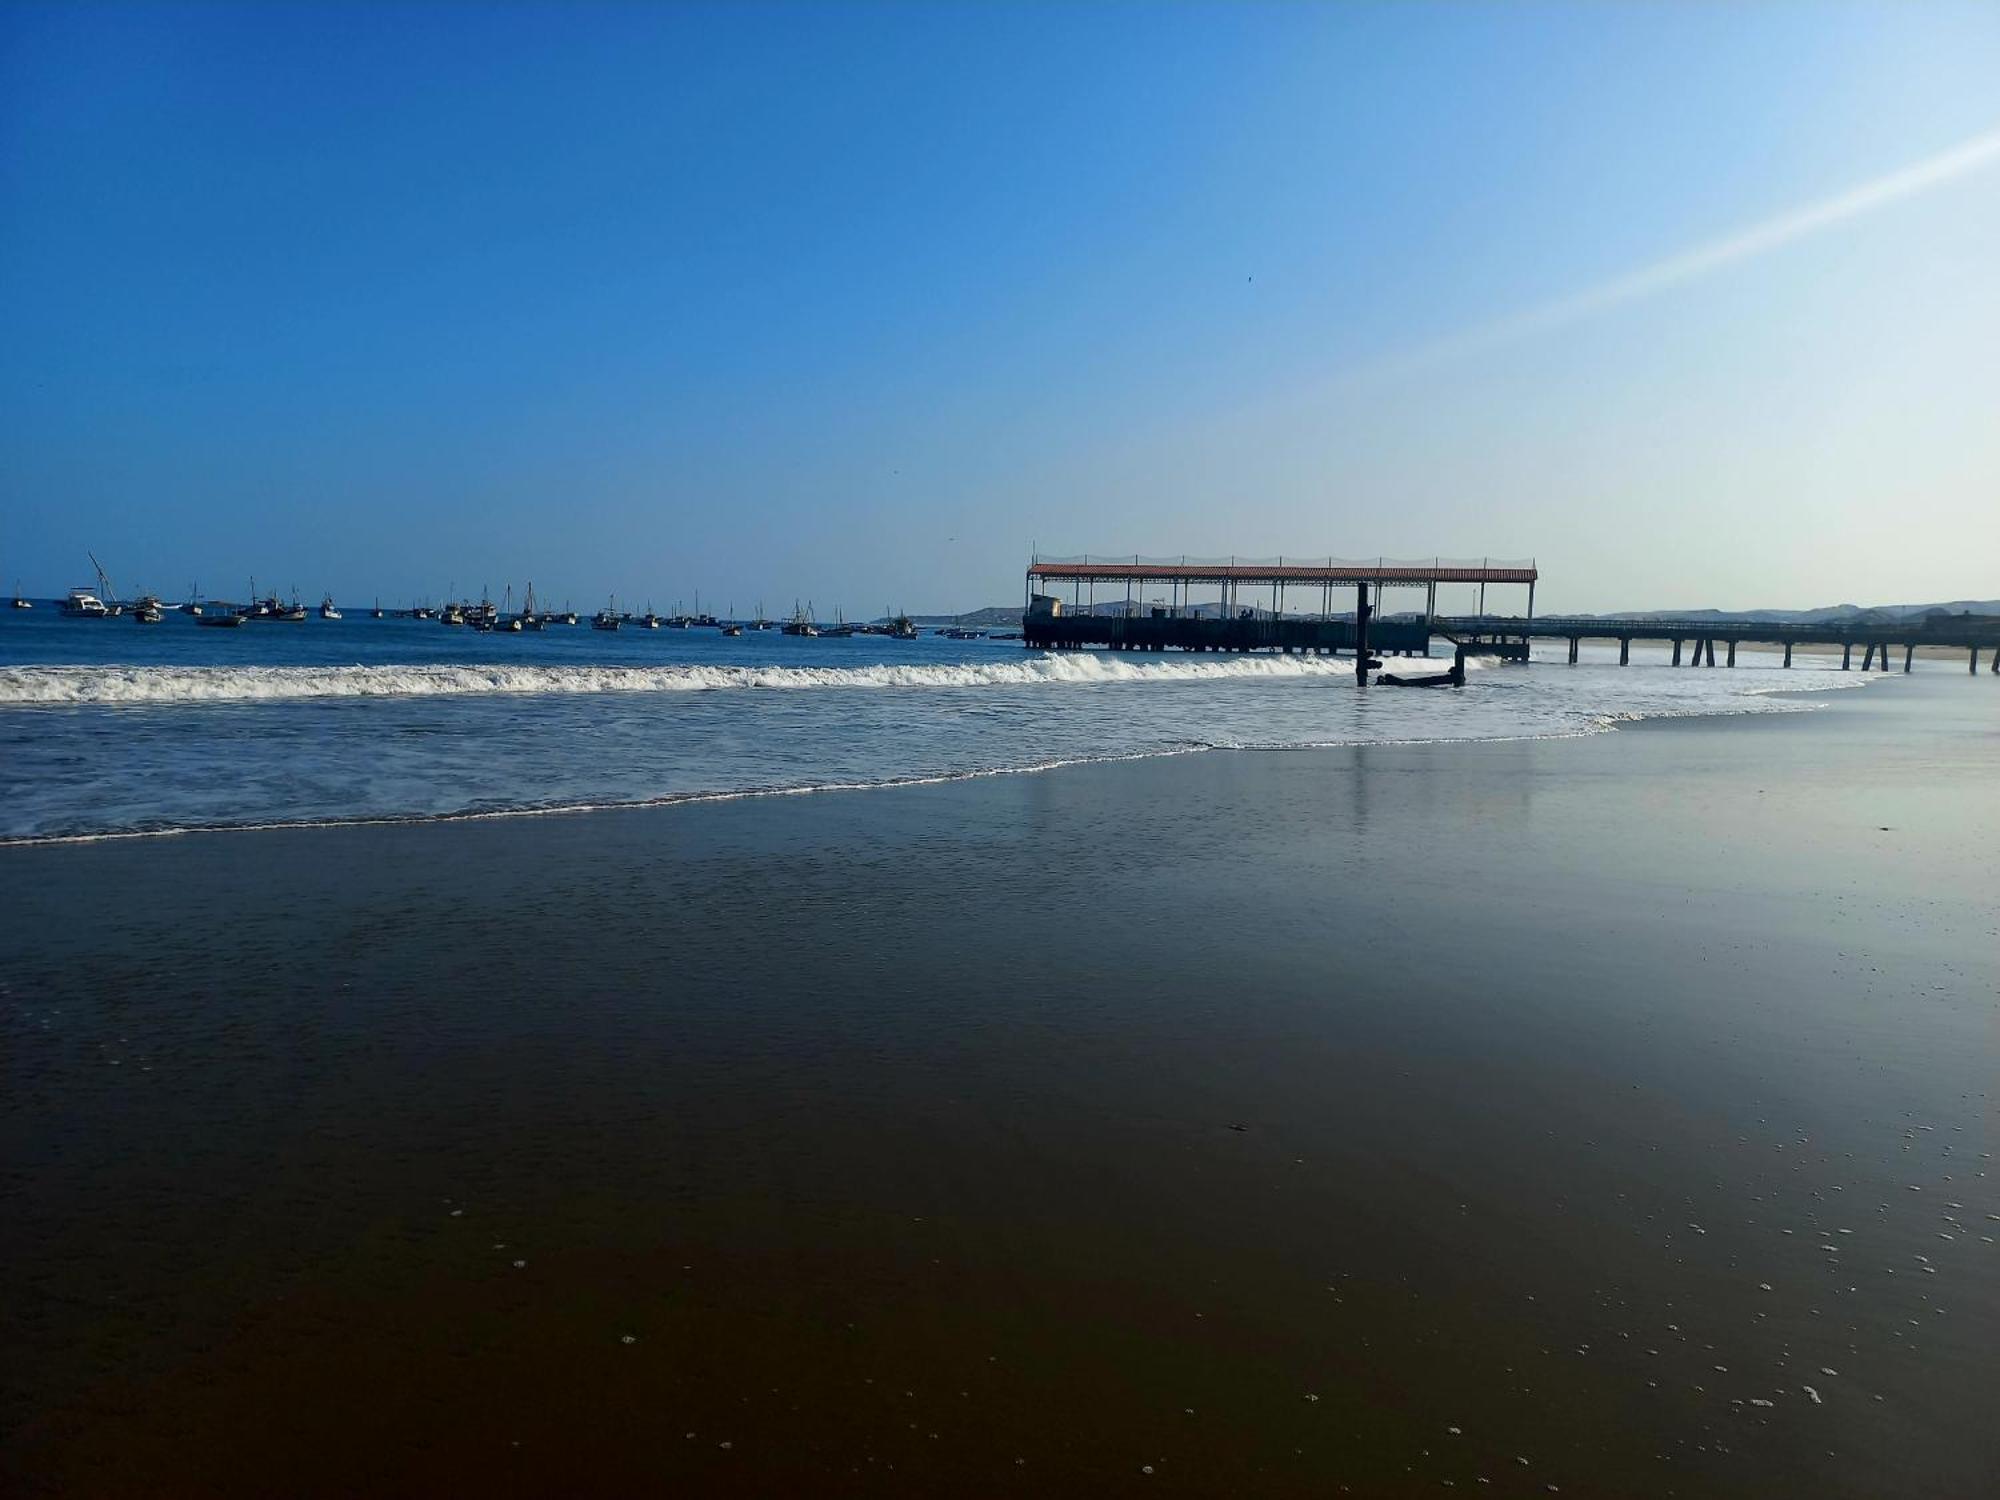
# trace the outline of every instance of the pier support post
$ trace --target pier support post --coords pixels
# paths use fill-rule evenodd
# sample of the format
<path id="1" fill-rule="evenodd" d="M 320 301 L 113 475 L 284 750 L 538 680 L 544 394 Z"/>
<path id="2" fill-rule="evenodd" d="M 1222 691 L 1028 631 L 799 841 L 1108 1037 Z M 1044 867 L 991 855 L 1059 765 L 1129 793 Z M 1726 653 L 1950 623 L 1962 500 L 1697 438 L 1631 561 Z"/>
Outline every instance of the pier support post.
<path id="1" fill-rule="evenodd" d="M 1705 641 L 1705 653 L 1704 666 L 1711 668 L 1715 667 L 1715 658 L 1713 637 Z"/>
<path id="2" fill-rule="evenodd" d="M 1783 665 L 1786 669 L 1792 667 L 1793 643 L 1788 640 L 1784 644 Z"/>
<path id="3" fill-rule="evenodd" d="M 1620 637 L 1620 650 L 1619 665 L 1624 666 L 1629 664 L 1630 637 Z"/>
<path id="4" fill-rule="evenodd" d="M 1727 642 L 1727 667 L 1734 668 L 1737 664 L 1736 658 L 1738 643 L 1734 638 Z"/>
<path id="5" fill-rule="evenodd" d="M 1356 664 L 1355 669 L 1358 684 L 1365 687 L 1368 683 L 1369 641 L 1369 621 L 1372 611 L 1368 597 L 1368 585 L 1361 581 L 1357 586 L 1357 599 L 1355 615 Z"/>
<path id="6" fill-rule="evenodd" d="M 1976 675 L 1978 668 L 1979 647 L 1975 644 L 1970 647 L 1969 672 Z M 2000 661 L 2000 656 L 1996 656 L 1996 661 Z"/>
<path id="7" fill-rule="evenodd" d="M 1676 637 L 1673 641 L 1672 660 L 1672 665 L 1678 667 L 1682 665 L 1682 653 L 1683 641 Z"/>
<path id="8" fill-rule="evenodd" d="M 1904 674 L 1911 672 L 1914 648 L 1912 644 L 1906 643 L 1904 653 L 1903 670 Z"/>
<path id="9" fill-rule="evenodd" d="M 1879 661 L 1880 670 L 1886 672 L 1890 670 L 1890 660 L 1891 646 L 1885 642 L 1881 647 Z"/>
<path id="10" fill-rule="evenodd" d="M 1864 653 L 1864 659 L 1861 670 L 1865 672 L 1873 668 L 1876 648 L 1872 642 L 1866 646 Z"/>
<path id="11" fill-rule="evenodd" d="M 1850 642 L 1843 645 L 1843 654 L 1841 670 L 1846 671 L 1850 669 L 1851 665 L 1851 658 L 1852 646 Z"/>
<path id="12" fill-rule="evenodd" d="M 1569 638 L 1568 663 L 1572 665 L 1577 664 L 1578 661 L 1580 638 L 1573 636 Z"/>

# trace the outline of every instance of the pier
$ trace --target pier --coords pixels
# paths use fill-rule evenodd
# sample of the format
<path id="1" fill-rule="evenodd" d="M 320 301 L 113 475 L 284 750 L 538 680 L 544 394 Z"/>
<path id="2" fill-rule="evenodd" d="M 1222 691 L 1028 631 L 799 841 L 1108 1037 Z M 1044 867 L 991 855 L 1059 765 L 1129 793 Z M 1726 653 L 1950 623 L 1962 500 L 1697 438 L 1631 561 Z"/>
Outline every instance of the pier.
<path id="1" fill-rule="evenodd" d="M 1570 664 L 1578 663 L 1583 640 L 1617 641 L 1620 665 L 1628 665 L 1633 641 L 1671 644 L 1674 667 L 1708 667 L 1735 667 L 1740 644 L 1780 647 L 1787 668 L 1798 646 L 1839 648 L 1842 669 L 1864 671 L 1890 671 L 1899 650 L 1901 670 L 1909 672 L 1919 647 L 1965 650 L 1969 671 L 2000 674 L 2000 616 L 1934 614 L 1897 621 L 1839 620 L 1779 624 L 1728 618 L 1670 619 L 1534 616 L 1538 565 L 1532 560 L 1155 557 L 1136 555 L 1035 556 L 1027 567 L 1023 641 L 1029 648 L 1353 654 L 1362 676 L 1373 653 L 1427 656 L 1436 637 L 1469 654 L 1526 661 L 1536 640 L 1566 640 Z M 1478 588 L 1478 613 L 1441 616 L 1436 610 L 1439 585 L 1464 585 Z M 1487 589 L 1494 585 L 1525 588 L 1525 613 L 1510 617 L 1486 613 Z M 1386 614 L 1385 602 L 1391 590 L 1422 591 L 1421 608 Z"/>
<path id="2" fill-rule="evenodd" d="M 1036 555 L 1027 568 L 1023 642 L 1042 649 L 1162 650 L 1354 654 L 1357 674 L 1365 677 L 1372 652 L 1428 656 L 1439 584 L 1477 585 L 1482 612 L 1489 584 L 1525 586 L 1527 618 L 1532 618 L 1537 569 L 1534 562 L 1487 559 L 1194 558 L 1129 555 L 1046 558 Z M 1422 609 L 1384 618 L 1382 600 L 1389 590 L 1423 591 Z M 1335 613 L 1352 589 L 1352 608 Z M 1287 612 L 1301 602 L 1307 611 Z M 1214 597 L 1197 602 L 1198 591 Z"/>
<path id="3" fill-rule="evenodd" d="M 1842 669 L 1858 670 L 1890 671 L 1899 650 L 1901 671 L 1910 672 L 1919 646 L 1965 650 L 1970 672 L 1979 672 L 1983 657 L 1988 671 L 2000 675 L 2000 617 L 1942 614 L 1891 622 L 1830 621 L 1805 623 L 1767 623 L 1745 620 L 1679 620 L 1659 619 L 1440 617 L 1428 622 L 1433 633 L 1474 650 L 1524 656 L 1533 640 L 1562 640 L 1568 643 L 1568 662 L 1577 663 L 1583 640 L 1617 641 L 1620 665 L 1628 665 L 1633 641 L 1671 644 L 1674 667 L 1717 667 L 1717 645 L 1723 647 L 1722 666 L 1735 667 L 1740 643 L 1782 647 L 1782 666 L 1791 667 L 1796 646 L 1838 647 Z"/>

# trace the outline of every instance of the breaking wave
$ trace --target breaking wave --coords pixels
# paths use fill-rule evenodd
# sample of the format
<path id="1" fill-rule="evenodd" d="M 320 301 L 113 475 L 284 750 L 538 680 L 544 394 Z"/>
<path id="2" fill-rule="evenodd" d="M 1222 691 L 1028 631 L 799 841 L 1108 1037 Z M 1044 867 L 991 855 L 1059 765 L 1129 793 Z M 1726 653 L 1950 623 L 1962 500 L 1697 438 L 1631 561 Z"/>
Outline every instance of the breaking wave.
<path id="1" fill-rule="evenodd" d="M 1210 659 L 1159 661 L 1080 653 L 1036 656 L 1004 662 L 945 664 L 881 664 L 847 667 L 661 665 L 643 666 L 460 665 L 456 664 L 311 666 L 0 666 L 0 707 L 152 706 L 246 703 L 338 698 L 639 693 L 747 690 L 961 688 L 1327 678 L 1352 675 L 1352 659 L 1249 655 Z"/>

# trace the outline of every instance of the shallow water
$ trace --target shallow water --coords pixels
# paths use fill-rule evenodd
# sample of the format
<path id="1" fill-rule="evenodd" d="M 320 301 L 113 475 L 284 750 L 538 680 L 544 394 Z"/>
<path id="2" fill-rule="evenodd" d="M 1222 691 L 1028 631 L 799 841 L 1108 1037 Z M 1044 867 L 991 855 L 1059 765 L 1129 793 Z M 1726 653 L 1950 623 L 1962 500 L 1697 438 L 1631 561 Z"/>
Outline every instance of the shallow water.
<path id="1" fill-rule="evenodd" d="M 1782 671 L 1776 658 L 1746 652 L 1738 669 L 1660 671 L 1666 653 L 1641 651 L 1621 670 L 1611 649 L 1588 649 L 1585 664 L 1480 665 L 1462 692 L 1353 691 L 1351 662 L 1307 657 L 1044 655 L 1016 642 L 789 638 L 773 632 L 730 638 L 707 629 L 604 632 L 565 626 L 511 638 L 419 621 L 355 618 L 206 631 L 179 613 L 148 629 L 125 619 L 71 622 L 41 611 L 0 618 L 0 838 L 34 838 L 509 812 L 961 777 L 1223 746 L 1304 746 L 1574 735 L 1657 714 L 1790 711 L 1803 701 L 1769 693 L 1854 686 L 1866 679 L 1819 658 Z"/>

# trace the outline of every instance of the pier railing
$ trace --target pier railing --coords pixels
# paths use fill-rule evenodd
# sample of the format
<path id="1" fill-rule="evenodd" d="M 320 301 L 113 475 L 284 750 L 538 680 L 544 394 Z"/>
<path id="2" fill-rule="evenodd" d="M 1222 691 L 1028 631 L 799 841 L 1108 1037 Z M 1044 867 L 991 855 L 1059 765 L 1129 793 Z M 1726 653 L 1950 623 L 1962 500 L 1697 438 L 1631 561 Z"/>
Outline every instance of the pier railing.
<path id="1" fill-rule="evenodd" d="M 1937 615 L 1901 620 L 1835 620 L 1811 622 L 1768 622 L 1728 619 L 1647 619 L 1543 616 L 1533 618 L 1483 615 L 1436 618 L 1433 625 L 1440 634 L 1499 634 L 1549 638 L 1616 639 L 1703 639 L 1824 644 L 1868 643 L 1972 645 L 2000 641 L 2000 616 Z"/>

